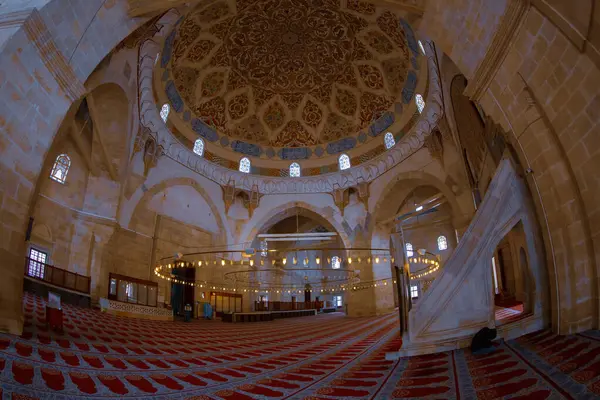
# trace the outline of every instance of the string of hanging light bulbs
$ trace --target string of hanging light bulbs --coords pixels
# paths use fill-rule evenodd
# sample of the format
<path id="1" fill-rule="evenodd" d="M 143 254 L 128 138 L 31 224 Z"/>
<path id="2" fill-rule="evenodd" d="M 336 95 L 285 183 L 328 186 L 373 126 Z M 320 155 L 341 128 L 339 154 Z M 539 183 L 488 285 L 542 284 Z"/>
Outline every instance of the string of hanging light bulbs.
<path id="1" fill-rule="evenodd" d="M 391 277 L 365 282 L 360 280 L 359 273 L 361 267 L 371 267 L 375 265 L 389 266 L 395 262 L 395 258 L 390 256 L 388 249 L 366 248 L 328 248 L 324 249 L 306 248 L 293 248 L 282 251 L 273 249 L 257 251 L 253 249 L 237 250 L 216 250 L 184 254 L 163 258 L 155 268 L 154 273 L 158 278 L 180 284 L 208 289 L 235 292 L 261 292 L 288 293 L 303 292 L 307 282 L 267 285 L 234 282 L 232 285 L 204 280 L 192 280 L 175 277 L 172 273 L 173 269 L 183 268 L 224 267 L 244 266 L 259 271 L 267 272 L 264 268 L 271 269 L 277 267 L 283 270 L 287 265 L 296 266 L 302 260 L 296 256 L 289 257 L 289 254 L 310 251 L 341 254 L 330 257 L 312 257 L 310 261 L 314 261 L 317 266 L 322 266 L 321 271 L 332 271 L 325 269 L 324 261 L 334 269 L 333 258 L 337 257 L 340 264 L 335 270 L 339 273 L 346 272 L 346 278 L 337 274 L 337 281 L 320 283 L 310 282 L 310 291 L 334 291 L 357 290 L 386 286 L 394 281 Z M 419 257 L 410 257 L 406 260 L 411 264 L 426 264 L 427 267 L 410 274 L 410 279 L 419 279 L 435 272 L 441 267 L 438 259 L 428 258 L 426 254 L 421 253 Z M 239 274 L 249 270 L 228 272 L 224 275 Z M 309 260 L 306 256 L 302 261 L 303 265 L 309 266 Z M 316 270 L 307 267 L 305 271 Z M 297 268 L 296 271 L 300 271 L 304 268 Z M 349 255 L 343 257 L 343 252 Z M 229 255 L 228 260 L 224 255 Z"/>
<path id="2" fill-rule="evenodd" d="M 276 290 L 288 291 L 299 290 L 308 283 L 317 290 L 344 290 L 360 281 L 359 274 L 361 267 L 381 264 L 389 266 L 396 261 L 390 255 L 388 249 L 366 248 L 330 248 L 290 248 L 283 251 L 274 249 L 264 250 L 247 249 L 241 250 L 215 250 L 184 254 L 178 254 L 173 257 L 164 257 L 154 269 L 154 273 L 158 278 L 177 283 L 204 288 L 217 288 L 233 291 Z M 247 269 L 236 272 L 240 274 L 249 270 L 259 272 L 267 269 L 285 271 L 322 271 L 327 277 L 323 283 L 300 281 L 302 282 L 274 285 L 255 284 L 235 282 L 230 287 L 222 281 L 218 282 L 211 282 L 204 280 L 195 280 L 178 277 L 173 274 L 173 269 L 184 268 L 204 268 L 208 267 L 225 268 L 239 266 Z M 302 252 L 311 252 L 310 261 L 308 255 L 303 258 L 299 256 Z M 304 267 L 292 268 L 302 263 Z"/>

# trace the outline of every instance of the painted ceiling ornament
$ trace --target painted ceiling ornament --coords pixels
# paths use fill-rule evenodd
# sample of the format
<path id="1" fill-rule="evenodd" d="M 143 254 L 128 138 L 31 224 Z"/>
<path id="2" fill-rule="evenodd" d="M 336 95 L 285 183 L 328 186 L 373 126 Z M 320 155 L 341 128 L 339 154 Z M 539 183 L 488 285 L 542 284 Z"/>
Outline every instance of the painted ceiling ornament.
<path id="1" fill-rule="evenodd" d="M 402 16 L 363 1 L 349 1 L 345 6 L 334 0 L 311 1 L 307 0 L 218 0 L 208 5 L 203 2 L 182 19 L 165 43 L 163 60 L 170 61 L 162 67 L 170 72 L 168 95 L 176 112 L 191 111 L 191 121 L 200 120 L 215 131 L 216 135 L 210 134 L 209 142 L 217 143 L 216 138 L 223 136 L 245 140 L 260 145 L 288 148 L 313 146 L 352 137 L 355 145 L 360 132 L 369 130 L 370 124 L 386 112 L 394 112 L 411 68 L 407 35 L 399 22 Z"/>
<path id="2" fill-rule="evenodd" d="M 181 110 L 173 112 L 172 118 L 179 124 L 178 133 L 168 128 L 160 121 L 159 110 L 163 99 L 168 99 L 174 109 L 171 99 L 167 94 L 166 85 L 173 82 L 172 64 L 175 41 L 179 28 L 186 19 L 172 9 L 161 19 L 164 29 L 163 33 L 155 36 L 153 41 L 145 41 L 139 51 L 139 105 L 147 103 L 154 107 L 141 108 L 140 123 L 150 129 L 163 150 L 163 156 L 185 163 L 196 173 L 216 182 L 232 182 L 238 187 L 250 191 L 254 186 L 259 194 L 298 193 L 330 193 L 336 186 L 346 188 L 357 184 L 361 179 L 369 183 L 422 148 L 423 142 L 443 114 L 439 71 L 435 59 L 429 55 L 419 58 L 420 66 L 419 73 L 426 73 L 426 92 L 430 111 L 419 118 L 412 118 L 415 110 L 404 102 L 404 96 L 395 100 L 394 108 L 404 108 L 403 115 L 396 115 L 403 118 L 410 112 L 410 121 L 404 125 L 388 129 L 396 132 L 395 139 L 398 144 L 388 151 L 378 152 L 376 148 L 359 155 L 363 143 L 369 144 L 374 141 L 384 151 L 383 137 L 372 138 L 359 129 L 353 137 L 357 139 L 361 131 L 366 140 L 361 142 L 360 149 L 353 150 L 353 157 L 357 162 L 350 173 L 337 172 L 337 155 L 331 156 L 325 152 L 325 144 L 300 148 L 286 148 L 266 146 L 260 163 L 270 160 L 287 159 L 279 157 L 289 150 L 303 150 L 303 159 L 313 158 L 322 165 L 303 169 L 302 178 L 280 177 L 279 168 L 274 172 L 272 168 L 258 166 L 252 176 L 237 171 L 240 154 L 230 151 L 231 155 L 212 153 L 222 137 L 206 124 L 199 125 L 197 117 L 187 105 Z M 193 141 L 202 136 L 207 146 L 204 157 L 198 157 L 192 150 Z M 158 63 L 143 63 L 146 59 L 155 60 L 157 52 L 161 54 Z M 198 131 L 186 129 L 185 124 L 197 124 Z M 414 24 L 418 21 L 413 18 L 410 23 Z M 378 13 L 383 6 L 377 5 Z M 411 68 L 408 73 L 415 73 Z M 157 100 L 156 95 L 163 98 Z M 373 156 L 365 156 L 372 152 Z M 157 88 L 152 85 L 162 86 Z"/>

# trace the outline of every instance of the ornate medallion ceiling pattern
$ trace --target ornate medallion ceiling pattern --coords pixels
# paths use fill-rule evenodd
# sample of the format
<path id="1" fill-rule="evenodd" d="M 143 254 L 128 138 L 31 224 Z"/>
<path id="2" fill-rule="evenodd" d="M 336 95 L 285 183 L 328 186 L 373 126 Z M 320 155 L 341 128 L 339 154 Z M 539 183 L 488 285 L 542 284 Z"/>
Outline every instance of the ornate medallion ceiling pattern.
<path id="1" fill-rule="evenodd" d="M 418 49 L 412 30 L 406 21 L 392 12 L 367 3 L 351 0 L 344 1 L 342 7 L 337 0 L 220 0 L 208 5 L 201 5 L 186 15 L 166 39 L 161 61 L 164 89 L 173 109 L 195 133 L 209 142 L 245 155 L 264 158 L 287 159 L 303 159 L 337 154 L 351 149 L 380 135 L 398 119 L 413 96 L 417 81 Z"/>

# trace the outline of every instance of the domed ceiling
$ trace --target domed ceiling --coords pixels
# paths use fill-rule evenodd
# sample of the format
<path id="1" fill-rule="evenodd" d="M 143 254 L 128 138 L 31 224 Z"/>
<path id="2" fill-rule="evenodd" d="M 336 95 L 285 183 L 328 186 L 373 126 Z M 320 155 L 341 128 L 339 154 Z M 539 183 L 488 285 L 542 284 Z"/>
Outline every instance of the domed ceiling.
<path id="1" fill-rule="evenodd" d="M 172 112 L 186 124 L 192 132 L 218 147 L 243 154 L 266 159 L 293 160 L 325 157 L 350 150 L 375 138 L 394 124 L 412 99 L 417 82 L 418 48 L 410 25 L 404 17 L 375 5 L 354 0 L 339 1 L 333 0 L 220 0 L 208 5 L 199 6 L 183 17 L 166 40 L 160 64 L 163 90 L 171 104 Z M 400 130 L 394 133 L 399 139 Z"/>

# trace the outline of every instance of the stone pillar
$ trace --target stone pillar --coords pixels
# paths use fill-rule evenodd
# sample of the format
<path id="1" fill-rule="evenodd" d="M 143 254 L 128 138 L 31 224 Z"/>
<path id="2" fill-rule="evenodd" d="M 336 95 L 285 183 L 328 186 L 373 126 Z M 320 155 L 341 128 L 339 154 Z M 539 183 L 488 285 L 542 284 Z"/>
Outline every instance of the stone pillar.
<path id="1" fill-rule="evenodd" d="M 158 245 L 159 235 L 162 218 L 162 215 L 157 214 L 155 220 L 155 227 L 153 237 L 150 263 L 148 273 L 148 280 L 151 280 L 152 278 L 153 271 L 156 266 L 156 261 Z"/>
<path id="2" fill-rule="evenodd" d="M 108 294 L 108 278 L 112 263 L 112 257 L 111 246 L 114 241 L 118 239 L 118 230 L 112 226 L 108 226 L 97 224 L 93 235 L 93 241 L 90 252 L 90 277 L 91 281 L 90 294 L 93 305 L 98 303 L 100 297 L 106 297 Z"/>

